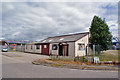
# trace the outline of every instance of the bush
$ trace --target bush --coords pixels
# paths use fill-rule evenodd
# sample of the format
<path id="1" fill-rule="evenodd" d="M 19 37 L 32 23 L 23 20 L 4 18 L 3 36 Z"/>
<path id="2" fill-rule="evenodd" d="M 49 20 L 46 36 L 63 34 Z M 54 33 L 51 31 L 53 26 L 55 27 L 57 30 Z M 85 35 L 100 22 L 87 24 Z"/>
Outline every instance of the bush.
<path id="1" fill-rule="evenodd" d="M 58 60 L 62 61 L 73 61 L 73 59 L 71 58 L 64 57 L 58 56 L 60 57 L 53 56 L 50 58 L 48 59 L 51 60 L 60 61 Z"/>
<path id="2" fill-rule="evenodd" d="M 88 62 L 88 61 L 83 55 L 82 57 L 78 56 L 74 58 L 74 61 L 79 61 L 84 62 Z"/>

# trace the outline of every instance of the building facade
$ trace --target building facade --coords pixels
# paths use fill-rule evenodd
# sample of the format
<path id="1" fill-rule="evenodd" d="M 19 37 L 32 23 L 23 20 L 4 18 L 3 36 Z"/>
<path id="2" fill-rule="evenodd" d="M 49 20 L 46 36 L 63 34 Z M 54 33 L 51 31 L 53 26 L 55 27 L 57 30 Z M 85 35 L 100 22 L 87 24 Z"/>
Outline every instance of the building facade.
<path id="1" fill-rule="evenodd" d="M 88 54 L 89 50 L 88 46 L 89 42 L 89 38 L 90 36 L 89 32 L 84 32 L 86 33 L 81 33 L 66 35 L 51 37 L 49 37 L 45 39 L 40 42 L 27 44 L 25 46 L 25 52 L 38 53 L 46 55 L 51 55 L 66 56 L 74 57 L 79 56 L 84 56 Z"/>

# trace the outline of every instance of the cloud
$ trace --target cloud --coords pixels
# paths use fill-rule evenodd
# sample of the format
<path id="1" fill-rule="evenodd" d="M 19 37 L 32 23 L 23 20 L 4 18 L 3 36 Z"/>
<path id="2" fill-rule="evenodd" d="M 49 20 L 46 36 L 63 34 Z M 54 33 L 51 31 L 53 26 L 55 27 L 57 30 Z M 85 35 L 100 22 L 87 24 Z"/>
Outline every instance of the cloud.
<path id="1" fill-rule="evenodd" d="M 113 27 L 112 27 L 114 24 L 112 25 L 109 23 L 111 22 L 115 23 L 115 28 L 116 30 L 117 28 L 116 21 L 117 17 L 116 12 L 117 14 L 117 3 L 103 3 L 105 2 L 99 3 L 90 2 L 86 3 L 82 2 L 78 3 L 72 2 L 63 2 L 59 3 L 51 2 L 37 2 L 39 3 L 31 2 L 12 3 L 8 2 L 7 3 L 3 3 L 2 7 L 3 11 L 2 10 L 3 32 L 5 34 L 10 34 L 6 36 L 9 39 L 21 39 L 36 40 L 40 40 L 50 36 L 54 36 L 59 35 L 73 33 L 80 32 L 84 32 L 89 31 L 89 27 L 91 23 L 91 21 L 94 15 L 97 15 L 102 17 L 103 18 L 105 17 L 107 22 L 110 26 L 109 26 L 113 32 L 114 35 Z M 110 11 L 111 9 L 111 13 Z"/>
<path id="2" fill-rule="evenodd" d="M 0 0 L 3 2 L 29 2 L 27 1 L 32 2 L 118 2 L 120 0 L 91 0 L 93 1 L 89 0 L 49 0 L 51 1 L 47 0 Z"/>
<path id="3" fill-rule="evenodd" d="M 107 22 L 108 25 L 111 32 L 113 36 L 118 36 L 118 24 L 117 20 L 115 21 L 111 21 Z"/>

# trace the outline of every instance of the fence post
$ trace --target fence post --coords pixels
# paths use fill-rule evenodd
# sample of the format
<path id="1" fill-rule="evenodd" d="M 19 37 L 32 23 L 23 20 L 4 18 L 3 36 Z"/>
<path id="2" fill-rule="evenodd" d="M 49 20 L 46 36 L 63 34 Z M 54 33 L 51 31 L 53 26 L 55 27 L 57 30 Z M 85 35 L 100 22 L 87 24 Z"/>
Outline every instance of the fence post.
<path id="1" fill-rule="evenodd" d="M 93 45 L 93 55 L 95 58 L 95 45 Z M 94 63 L 94 59 L 93 57 L 93 61 Z"/>
<path id="2" fill-rule="evenodd" d="M 93 55 L 95 58 L 95 45 L 93 45 Z"/>

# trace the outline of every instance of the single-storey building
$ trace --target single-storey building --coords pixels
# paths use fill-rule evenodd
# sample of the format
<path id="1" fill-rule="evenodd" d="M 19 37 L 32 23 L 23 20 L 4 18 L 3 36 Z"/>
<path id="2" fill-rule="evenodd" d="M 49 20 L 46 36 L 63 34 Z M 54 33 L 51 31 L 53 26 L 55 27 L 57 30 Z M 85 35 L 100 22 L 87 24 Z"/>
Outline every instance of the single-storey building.
<path id="1" fill-rule="evenodd" d="M 39 53 L 47 55 L 52 55 L 67 56 L 75 57 L 78 56 L 86 56 L 84 55 L 88 54 L 89 48 L 88 50 L 89 39 L 90 35 L 89 32 L 84 32 L 86 33 L 81 33 L 73 34 L 58 36 L 53 37 L 49 37 L 45 39 L 40 42 L 26 44 L 25 47 L 25 52 Z"/>
<path id="2" fill-rule="evenodd" d="M 33 43 L 29 43 L 25 44 L 25 52 L 36 53 L 41 53 L 41 45 L 37 44 L 37 42 L 31 42 Z"/>

